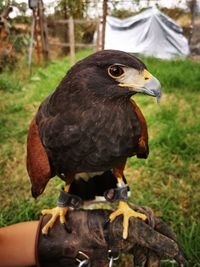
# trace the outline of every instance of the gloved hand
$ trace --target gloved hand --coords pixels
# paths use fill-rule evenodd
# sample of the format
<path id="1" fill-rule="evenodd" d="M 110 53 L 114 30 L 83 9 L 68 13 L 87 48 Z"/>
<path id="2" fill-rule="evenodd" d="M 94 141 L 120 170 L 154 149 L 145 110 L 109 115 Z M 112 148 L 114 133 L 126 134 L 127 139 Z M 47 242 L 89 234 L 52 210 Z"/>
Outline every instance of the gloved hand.
<path id="1" fill-rule="evenodd" d="M 131 253 L 133 256 L 133 266 L 148 267 L 156 267 L 160 266 L 160 259 L 165 256 L 175 259 L 181 267 L 185 266 L 182 252 L 173 234 L 165 223 L 154 217 L 152 211 L 148 208 L 138 208 L 148 216 L 150 225 L 136 218 L 130 218 L 129 233 L 127 240 L 122 239 L 122 221 L 120 217 L 111 223 L 105 223 L 108 219 L 109 215 L 112 211 L 104 210 L 80 210 L 69 212 L 66 218 L 67 226 L 62 225 L 57 221 L 47 236 L 43 236 L 40 231 L 49 219 L 49 216 L 42 217 L 39 229 L 37 248 L 37 256 L 38 266 L 43 267 L 75 267 L 80 266 L 105 267 L 110 265 L 113 258 L 117 258 L 122 253 Z"/>

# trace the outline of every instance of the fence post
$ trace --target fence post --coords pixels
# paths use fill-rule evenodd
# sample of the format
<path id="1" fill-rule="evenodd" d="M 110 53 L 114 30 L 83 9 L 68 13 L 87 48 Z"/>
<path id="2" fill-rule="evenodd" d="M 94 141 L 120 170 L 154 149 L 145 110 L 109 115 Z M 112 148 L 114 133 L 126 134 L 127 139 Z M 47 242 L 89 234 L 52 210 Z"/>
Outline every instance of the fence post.
<path id="1" fill-rule="evenodd" d="M 98 18 L 96 22 L 96 34 L 97 32 L 96 39 L 96 51 L 99 51 L 100 49 L 100 19 Z"/>
<path id="2" fill-rule="evenodd" d="M 102 50 L 104 50 L 105 46 L 105 37 L 106 25 L 107 9 L 107 4 L 108 4 L 107 0 L 103 0 L 103 18 L 102 33 Z"/>
<path id="3" fill-rule="evenodd" d="M 48 61 L 50 59 L 49 56 L 49 49 L 48 38 L 48 34 L 46 18 L 44 12 L 44 7 L 43 0 L 40 0 L 39 3 L 39 15 L 40 27 L 41 35 L 42 45 L 43 53 L 45 61 Z"/>
<path id="4" fill-rule="evenodd" d="M 70 62 L 72 66 L 75 62 L 75 43 L 74 28 L 74 23 L 73 18 L 74 17 L 70 16 L 69 21 L 69 36 L 70 52 Z"/>

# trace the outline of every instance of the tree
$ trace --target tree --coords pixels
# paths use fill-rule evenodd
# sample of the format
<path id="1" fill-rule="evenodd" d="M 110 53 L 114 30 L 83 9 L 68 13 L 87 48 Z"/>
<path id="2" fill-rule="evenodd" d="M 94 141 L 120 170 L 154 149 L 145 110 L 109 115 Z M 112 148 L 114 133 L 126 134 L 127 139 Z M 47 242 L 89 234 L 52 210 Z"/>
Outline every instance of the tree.
<path id="1" fill-rule="evenodd" d="M 21 3 L 16 2 L 18 1 L 12 0 L 4 0 L 0 1 L 0 13 L 1 13 L 3 9 L 7 6 L 10 6 L 18 8 L 18 9 L 23 17 L 24 15 L 25 17 L 25 14 L 28 8 L 28 6 L 26 2 L 27 1 L 25 1 Z"/>
<path id="2" fill-rule="evenodd" d="M 65 19 L 67 19 L 71 16 L 76 19 L 80 19 L 85 17 L 87 13 L 87 10 L 89 5 L 89 1 L 83 0 L 75 0 L 77 1 L 71 0 L 60 0 L 57 5 L 55 9 L 55 15 L 61 17 Z"/>

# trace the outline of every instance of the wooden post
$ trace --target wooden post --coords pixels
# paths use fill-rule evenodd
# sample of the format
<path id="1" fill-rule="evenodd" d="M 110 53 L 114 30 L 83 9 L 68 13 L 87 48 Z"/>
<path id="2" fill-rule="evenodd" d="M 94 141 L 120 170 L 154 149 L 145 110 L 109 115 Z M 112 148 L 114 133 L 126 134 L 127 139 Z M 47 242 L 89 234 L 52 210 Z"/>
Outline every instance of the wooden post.
<path id="1" fill-rule="evenodd" d="M 107 0 L 103 0 L 103 18 L 102 33 L 102 50 L 104 50 L 105 44 L 105 37 L 106 23 L 107 9 Z"/>
<path id="2" fill-rule="evenodd" d="M 100 20 L 98 17 L 96 24 L 96 34 L 97 32 L 96 39 L 96 51 L 99 51 L 100 49 Z"/>
<path id="3" fill-rule="evenodd" d="M 34 31 L 34 37 L 36 44 L 35 48 L 36 46 L 37 56 L 37 63 L 40 64 L 40 45 L 39 40 L 38 25 L 38 15 L 39 17 L 38 9 L 33 9 L 33 16 L 35 20 Z"/>
<path id="4" fill-rule="evenodd" d="M 195 0 L 189 0 L 187 4 L 190 10 L 191 16 L 191 18 L 190 31 L 188 40 L 190 46 L 191 44 L 191 42 L 193 34 L 195 23 L 195 18 L 197 6 L 197 1 Z"/>
<path id="5" fill-rule="evenodd" d="M 38 3 L 39 22 L 40 24 L 40 32 L 42 45 L 42 49 L 45 61 L 47 61 L 49 58 L 49 54 L 48 39 L 47 28 L 46 21 L 44 13 L 44 8 L 43 1 L 41 0 L 39 0 Z"/>
<path id="6" fill-rule="evenodd" d="M 31 76 L 32 68 L 32 57 L 33 43 L 34 39 L 35 25 L 36 21 L 35 20 L 34 9 L 33 12 L 33 16 L 32 20 L 31 33 L 30 44 L 28 58 L 28 65 L 30 74 Z"/>
<path id="7" fill-rule="evenodd" d="M 70 52 L 70 62 L 72 66 L 75 62 L 75 43 L 74 28 L 74 24 L 73 17 L 70 16 L 69 21 L 69 36 Z"/>

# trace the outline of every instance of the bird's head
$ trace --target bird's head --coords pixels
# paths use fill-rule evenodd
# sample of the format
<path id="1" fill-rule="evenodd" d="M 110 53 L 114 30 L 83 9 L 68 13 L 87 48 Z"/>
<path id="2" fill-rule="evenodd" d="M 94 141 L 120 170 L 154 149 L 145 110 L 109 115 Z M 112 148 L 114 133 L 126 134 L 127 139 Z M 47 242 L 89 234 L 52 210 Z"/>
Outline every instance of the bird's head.
<path id="1" fill-rule="evenodd" d="M 100 96 L 109 97 L 109 98 L 119 96 L 130 96 L 136 93 L 141 93 L 156 97 L 159 102 L 161 95 L 161 88 L 160 83 L 147 69 L 147 68 L 143 62 L 134 56 L 125 52 L 114 50 L 102 50 L 104 51 L 97 52 L 93 54 L 81 61 L 75 64 L 71 69 L 68 74 L 68 78 L 70 78 L 74 87 L 78 87 L 86 90 L 96 95 Z"/>

